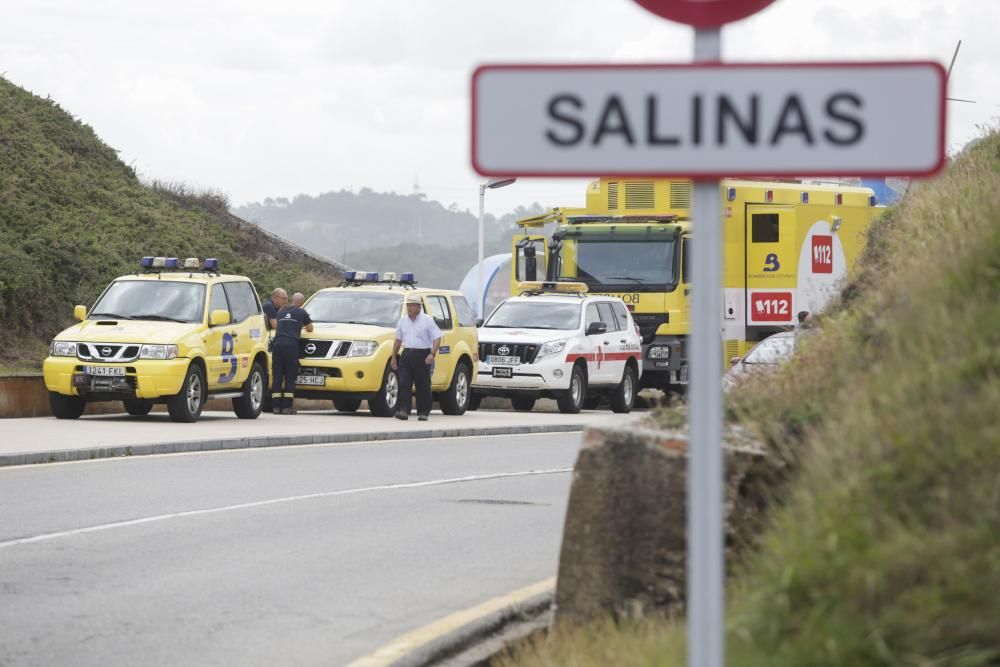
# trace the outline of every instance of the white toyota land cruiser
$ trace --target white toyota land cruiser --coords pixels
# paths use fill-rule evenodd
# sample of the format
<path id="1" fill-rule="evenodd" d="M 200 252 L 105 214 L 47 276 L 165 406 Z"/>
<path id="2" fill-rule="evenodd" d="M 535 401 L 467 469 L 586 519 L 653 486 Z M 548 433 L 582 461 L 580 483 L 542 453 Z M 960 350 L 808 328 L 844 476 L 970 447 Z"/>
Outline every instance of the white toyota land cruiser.
<path id="1" fill-rule="evenodd" d="M 578 413 L 582 408 L 595 409 L 604 397 L 609 397 L 612 411 L 626 413 L 633 408 L 641 371 L 641 337 L 625 304 L 617 297 L 586 294 L 587 286 L 581 283 L 526 282 L 518 284 L 521 295 L 508 298 L 498 306 L 479 330 L 479 371 L 473 385 L 472 410 L 487 396 L 509 397 L 515 410 L 530 411 L 539 397 L 555 398 L 562 413 Z"/>

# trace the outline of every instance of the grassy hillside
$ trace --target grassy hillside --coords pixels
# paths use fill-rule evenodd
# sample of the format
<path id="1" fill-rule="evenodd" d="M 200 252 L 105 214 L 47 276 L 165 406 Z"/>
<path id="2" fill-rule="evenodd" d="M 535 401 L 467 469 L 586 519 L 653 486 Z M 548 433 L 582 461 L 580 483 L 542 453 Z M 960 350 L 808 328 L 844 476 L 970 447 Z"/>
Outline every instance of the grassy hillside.
<path id="1" fill-rule="evenodd" d="M 0 318 L 4 323 L 0 367 L 37 367 L 51 336 L 70 323 L 73 304 L 91 304 L 109 280 L 136 267 L 139 257 L 146 254 L 219 258 L 224 271 L 248 275 L 263 293 L 278 285 L 306 292 L 337 281 L 340 273 L 335 265 L 313 256 L 230 214 L 225 196 L 217 193 L 196 193 L 177 185 L 143 186 L 134 173 L 94 132 L 50 100 L 40 98 L 0 78 Z"/>
<path id="2" fill-rule="evenodd" d="M 786 488 L 777 491 L 767 532 L 728 588 L 727 664 L 737 666 L 983 666 L 1000 664 L 1000 421 L 1000 137 L 993 133 L 954 162 L 943 176 L 921 187 L 874 226 L 860 271 L 841 299 L 822 319 L 822 331 L 802 348 L 782 374 L 746 387 L 728 403 L 729 415 L 756 428 L 775 454 L 787 458 L 793 472 Z M 647 622 L 623 628 L 600 626 L 566 636 L 526 652 L 510 665 L 684 665 L 684 626 L 667 622 Z"/>

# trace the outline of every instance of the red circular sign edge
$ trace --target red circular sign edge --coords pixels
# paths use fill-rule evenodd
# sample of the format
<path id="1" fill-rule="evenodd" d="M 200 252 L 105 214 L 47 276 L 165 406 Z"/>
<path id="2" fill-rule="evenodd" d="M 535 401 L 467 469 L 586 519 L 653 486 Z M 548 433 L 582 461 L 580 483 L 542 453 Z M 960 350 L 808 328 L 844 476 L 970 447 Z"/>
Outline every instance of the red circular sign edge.
<path id="1" fill-rule="evenodd" d="M 633 0 L 645 9 L 666 19 L 690 25 L 697 28 L 709 28 L 740 20 L 760 11 L 774 2 L 774 0 Z"/>

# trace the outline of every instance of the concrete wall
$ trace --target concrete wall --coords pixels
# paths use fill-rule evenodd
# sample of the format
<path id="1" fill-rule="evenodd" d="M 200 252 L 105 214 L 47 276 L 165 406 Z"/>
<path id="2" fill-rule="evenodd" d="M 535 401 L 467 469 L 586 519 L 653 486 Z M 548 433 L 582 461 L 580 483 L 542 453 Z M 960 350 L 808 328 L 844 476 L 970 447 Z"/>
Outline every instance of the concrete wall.
<path id="1" fill-rule="evenodd" d="M 686 592 L 686 520 L 687 436 L 683 433 L 606 428 L 587 428 L 575 468 L 561 549 L 556 596 L 556 623 L 576 624 L 604 617 L 622 618 L 683 612 Z M 758 494 L 775 472 L 774 461 L 740 432 L 728 432 L 725 445 L 727 565 L 733 565 L 759 524 L 763 504 Z"/>

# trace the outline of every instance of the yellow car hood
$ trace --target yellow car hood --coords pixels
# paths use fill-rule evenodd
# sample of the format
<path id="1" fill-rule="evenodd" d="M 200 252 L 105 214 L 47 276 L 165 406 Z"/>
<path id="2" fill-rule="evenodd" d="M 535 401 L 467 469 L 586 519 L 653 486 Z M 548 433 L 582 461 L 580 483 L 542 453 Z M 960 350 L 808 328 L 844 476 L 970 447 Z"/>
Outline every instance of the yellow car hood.
<path id="1" fill-rule="evenodd" d="M 131 343 L 164 344 L 177 342 L 182 338 L 198 329 L 201 323 L 181 323 L 157 321 L 123 320 L 116 320 L 114 324 L 107 321 L 88 320 L 66 329 L 57 336 L 57 340 L 88 342 Z"/>
<path id="2" fill-rule="evenodd" d="M 390 338 L 394 338 L 395 328 L 368 325 L 354 324 L 328 323 L 314 323 L 314 331 L 310 333 L 303 332 L 302 337 L 306 339 L 335 340 L 373 340 L 380 341 Z"/>

